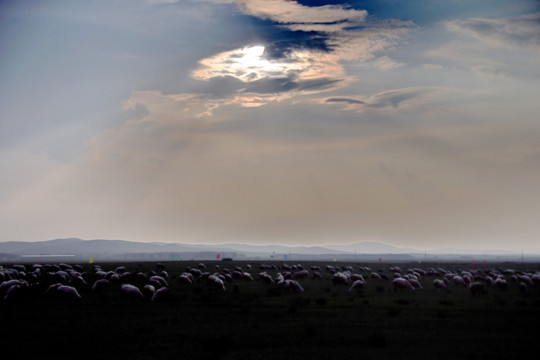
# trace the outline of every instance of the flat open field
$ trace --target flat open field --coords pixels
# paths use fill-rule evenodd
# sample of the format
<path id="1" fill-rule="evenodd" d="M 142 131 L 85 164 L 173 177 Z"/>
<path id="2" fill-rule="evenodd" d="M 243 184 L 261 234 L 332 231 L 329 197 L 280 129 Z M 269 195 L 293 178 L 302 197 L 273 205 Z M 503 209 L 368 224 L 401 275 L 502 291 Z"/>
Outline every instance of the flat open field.
<path id="1" fill-rule="evenodd" d="M 89 285 L 76 285 L 81 301 L 68 302 L 45 296 L 23 297 L 18 301 L 0 301 L 0 339 L 4 355 L 12 348 L 20 358 L 184 359 L 341 359 L 351 357 L 361 359 L 509 359 L 528 354 L 535 354 L 540 327 L 540 286 L 536 285 L 523 289 L 506 273 L 507 289 L 486 285 L 485 292 L 472 295 L 467 287 L 449 282 L 447 289 L 434 289 L 432 282 L 443 275 L 426 275 L 421 277 L 422 287 L 412 291 L 404 289 L 394 292 L 390 267 L 399 266 L 405 275 L 408 269 L 440 268 L 458 273 L 464 270 L 500 271 L 504 269 L 534 273 L 540 271 L 540 264 L 387 264 L 288 262 L 289 266 L 300 264 L 310 273 L 308 278 L 297 279 L 305 291 L 298 293 L 284 293 L 276 284 L 267 284 L 259 278 L 259 273 L 265 271 L 274 278 L 278 272 L 284 273 L 283 262 L 266 262 L 278 269 L 259 269 L 259 262 L 204 261 L 209 273 L 240 267 L 251 274 L 254 281 L 238 278 L 226 282 L 226 292 L 221 292 L 206 279 L 197 279 L 191 284 L 182 283 L 178 276 L 189 268 L 197 268 L 198 262 L 161 262 L 168 274 L 168 294 L 159 301 L 126 298 L 120 294 L 120 285 L 127 282 L 141 288 L 148 282 L 133 274 L 154 272 L 160 273 L 156 263 L 99 263 L 105 273 L 123 265 L 133 276 L 112 284 L 99 294 L 90 288 L 97 278 L 94 272 L 94 264 L 83 264 L 83 277 Z M 349 286 L 332 282 L 333 273 L 324 268 L 328 265 L 339 267 L 352 266 L 352 273 L 362 274 L 366 281 L 363 291 L 348 293 Z M 371 271 L 386 274 L 390 280 L 375 280 L 370 278 Z M 312 278 L 311 266 L 320 266 L 321 279 Z"/>

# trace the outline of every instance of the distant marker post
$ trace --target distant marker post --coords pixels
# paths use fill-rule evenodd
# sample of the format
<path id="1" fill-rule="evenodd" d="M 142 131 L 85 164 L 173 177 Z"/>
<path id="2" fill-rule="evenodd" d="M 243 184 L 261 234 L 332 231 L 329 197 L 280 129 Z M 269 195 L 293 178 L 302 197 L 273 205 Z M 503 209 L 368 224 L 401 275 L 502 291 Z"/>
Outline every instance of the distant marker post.
<path id="1" fill-rule="evenodd" d="M 94 261 L 94 257 L 89 257 L 89 262 L 91 265 Z"/>
<path id="2" fill-rule="evenodd" d="M 219 260 L 220 258 L 220 254 L 217 254 L 216 259 Z"/>

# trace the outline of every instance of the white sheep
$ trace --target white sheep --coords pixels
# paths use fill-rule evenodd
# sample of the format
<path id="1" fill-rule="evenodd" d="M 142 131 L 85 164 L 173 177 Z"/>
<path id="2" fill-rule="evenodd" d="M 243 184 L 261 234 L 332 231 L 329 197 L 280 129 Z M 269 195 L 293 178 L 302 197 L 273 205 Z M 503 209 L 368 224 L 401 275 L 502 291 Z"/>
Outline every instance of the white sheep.
<path id="1" fill-rule="evenodd" d="M 479 293 L 485 293 L 485 288 L 484 283 L 480 282 L 470 282 L 468 286 L 470 291 L 472 295 L 475 295 Z"/>
<path id="2" fill-rule="evenodd" d="M 104 279 L 99 279 L 95 281 L 91 289 L 95 292 L 99 292 L 101 291 L 110 285 L 110 282 L 106 279 L 102 278 Z"/>
<path id="3" fill-rule="evenodd" d="M 300 284 L 296 281 L 294 280 L 288 280 L 288 279 L 277 284 L 286 292 L 287 292 L 291 291 L 296 293 L 301 292 L 305 291 L 304 290 Z"/>
<path id="4" fill-rule="evenodd" d="M 382 280 L 382 278 L 380 274 L 375 272 L 372 272 L 370 275 L 371 279 L 376 280 Z"/>
<path id="5" fill-rule="evenodd" d="M 250 273 L 246 272 L 243 272 L 242 274 L 242 278 L 250 281 L 253 281 L 253 279 Z"/>
<path id="6" fill-rule="evenodd" d="M 394 290 L 395 293 L 398 289 L 409 289 L 413 292 L 415 288 L 413 286 L 407 279 L 401 277 L 399 278 L 395 278 L 392 282 Z"/>
<path id="7" fill-rule="evenodd" d="M 259 275 L 260 279 L 264 281 L 266 283 L 274 283 L 274 281 L 270 275 L 265 272 L 260 272 Z"/>
<path id="8" fill-rule="evenodd" d="M 169 287 L 167 282 L 163 277 L 156 275 L 152 276 L 151 276 L 149 280 L 151 284 L 155 286 L 156 288 Z"/>
<path id="9" fill-rule="evenodd" d="M 226 291 L 225 285 L 223 281 L 222 281 L 217 274 L 213 274 L 208 277 L 208 280 L 216 286 L 216 288 L 217 288 L 224 292 Z"/>
<path id="10" fill-rule="evenodd" d="M 365 285 L 365 281 L 360 279 L 359 280 L 355 280 L 352 284 L 348 290 L 348 292 L 351 292 L 355 290 L 362 291 L 363 291 L 364 285 Z"/>
<path id="11" fill-rule="evenodd" d="M 292 279 L 303 278 L 309 277 L 308 276 L 308 271 L 306 270 L 299 270 L 301 271 L 297 271 L 292 275 Z"/>
<path id="12" fill-rule="evenodd" d="M 418 280 L 414 278 L 412 278 L 408 279 L 409 282 L 413 287 L 418 288 L 422 288 L 422 286 L 420 282 L 419 280 L 418 282 Z"/>
<path id="13" fill-rule="evenodd" d="M 130 284 L 122 284 L 121 287 L 121 293 L 127 297 L 134 299 L 142 299 L 145 297 L 144 296 L 138 287 L 135 286 Z"/>
<path id="14" fill-rule="evenodd" d="M 494 282 L 494 285 L 500 289 L 505 290 L 507 289 L 507 281 L 502 277 L 497 277 Z"/>
<path id="15" fill-rule="evenodd" d="M 60 295 L 63 299 L 68 300 L 79 300 L 83 297 L 78 293 L 77 289 L 71 286 L 65 285 L 62 284 L 56 288 L 56 294 Z"/>
<path id="16" fill-rule="evenodd" d="M 191 273 L 184 273 L 179 276 L 179 280 L 183 282 L 188 284 L 192 284 L 193 280 L 192 281 L 192 276 L 191 277 L 187 275 L 192 275 Z"/>
<path id="17" fill-rule="evenodd" d="M 345 273 L 339 272 L 337 272 L 333 275 L 332 280 L 333 284 L 342 284 L 346 285 L 350 282 L 350 278 Z"/>
<path id="18" fill-rule="evenodd" d="M 445 282 L 443 280 L 439 279 L 435 279 L 433 282 L 433 287 L 437 289 L 443 289 L 447 288 L 447 286 Z"/>
<path id="19" fill-rule="evenodd" d="M 146 284 L 143 288 L 141 292 L 143 293 L 143 294 L 147 299 L 152 297 L 155 293 L 155 287 L 149 284 Z"/>
<path id="20" fill-rule="evenodd" d="M 155 292 L 151 299 L 152 302 L 158 302 L 162 300 L 168 295 L 169 291 L 170 290 L 166 287 L 162 287 Z"/>
<path id="21" fill-rule="evenodd" d="M 455 275 L 454 277 L 453 275 L 452 282 L 453 280 L 454 284 L 459 285 L 466 286 L 466 284 L 464 280 L 461 276 L 457 275 Z"/>
<path id="22" fill-rule="evenodd" d="M 24 282 L 26 282 L 24 280 L 14 279 L 10 279 L 12 280 L 5 281 L 0 284 L 0 298 L 3 298 L 11 287 L 14 285 L 20 285 Z"/>
<path id="23" fill-rule="evenodd" d="M 349 279 L 352 281 L 360 280 L 365 281 L 365 280 L 361 274 L 353 274 L 349 276 Z"/>

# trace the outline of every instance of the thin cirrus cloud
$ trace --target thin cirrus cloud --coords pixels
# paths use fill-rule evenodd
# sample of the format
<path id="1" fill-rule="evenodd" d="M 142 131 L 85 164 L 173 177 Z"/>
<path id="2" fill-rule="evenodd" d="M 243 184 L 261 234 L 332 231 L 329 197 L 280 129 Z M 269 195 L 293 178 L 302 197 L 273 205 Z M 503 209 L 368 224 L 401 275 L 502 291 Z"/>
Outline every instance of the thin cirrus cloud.
<path id="1" fill-rule="evenodd" d="M 426 52 L 427 57 L 434 57 L 446 62 L 448 66 L 464 68 L 478 75 L 506 79 L 513 77 L 530 77 L 534 74 L 538 74 L 538 55 L 540 51 L 540 12 L 518 16 L 495 18 L 485 18 L 479 17 L 441 22 L 449 33 L 457 35 L 453 40 L 438 48 L 431 49 Z"/>
<path id="2" fill-rule="evenodd" d="M 473 36 L 484 43 L 496 47 L 530 47 L 540 51 L 540 13 L 536 13 L 515 17 L 495 19 L 483 18 L 475 18 L 463 20 L 457 20 L 446 22 L 446 26 L 449 30 L 468 35 Z"/>

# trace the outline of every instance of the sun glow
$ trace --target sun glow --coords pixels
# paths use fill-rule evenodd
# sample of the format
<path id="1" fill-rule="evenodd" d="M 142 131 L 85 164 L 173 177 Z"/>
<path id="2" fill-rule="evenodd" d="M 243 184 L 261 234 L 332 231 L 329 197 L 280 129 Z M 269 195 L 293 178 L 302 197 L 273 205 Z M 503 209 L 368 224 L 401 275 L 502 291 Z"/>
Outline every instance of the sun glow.
<path id="1" fill-rule="evenodd" d="M 193 72 L 193 77 L 206 80 L 214 77 L 223 76 L 231 76 L 246 82 L 255 81 L 264 78 L 274 78 L 287 77 L 291 72 L 300 73 L 307 70 L 312 65 L 302 59 L 294 52 L 289 59 L 272 60 L 265 57 L 265 47 L 262 45 L 255 45 L 221 53 L 211 57 L 201 60 L 200 63 L 204 67 Z"/>

